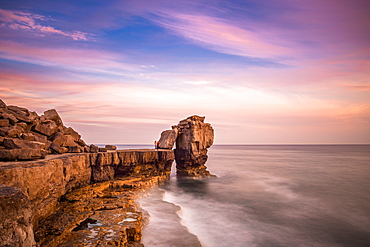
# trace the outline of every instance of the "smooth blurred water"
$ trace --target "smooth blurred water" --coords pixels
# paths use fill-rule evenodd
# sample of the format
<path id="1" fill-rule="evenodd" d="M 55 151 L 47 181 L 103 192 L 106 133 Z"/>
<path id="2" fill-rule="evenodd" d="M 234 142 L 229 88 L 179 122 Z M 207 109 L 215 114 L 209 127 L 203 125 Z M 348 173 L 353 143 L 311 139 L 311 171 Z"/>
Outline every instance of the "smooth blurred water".
<path id="1" fill-rule="evenodd" d="M 152 190 L 149 196 L 140 201 L 142 207 L 148 211 L 151 216 L 150 222 L 143 232 L 143 242 L 146 247 L 173 246 L 197 246 L 196 243 L 206 247 L 287 246 L 359 246 L 370 247 L 370 146 L 326 146 L 322 145 L 314 146 L 303 145 L 287 146 L 216 146 L 210 149 L 207 165 L 210 171 L 219 177 L 199 180 L 187 179 L 178 179 L 173 175 L 165 185 Z"/>

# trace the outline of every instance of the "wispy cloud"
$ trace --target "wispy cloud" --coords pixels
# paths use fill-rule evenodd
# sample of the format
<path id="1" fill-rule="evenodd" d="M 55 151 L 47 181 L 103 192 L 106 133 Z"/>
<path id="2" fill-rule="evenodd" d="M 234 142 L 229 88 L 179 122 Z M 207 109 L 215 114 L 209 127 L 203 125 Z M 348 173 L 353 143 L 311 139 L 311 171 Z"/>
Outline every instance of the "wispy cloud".
<path id="1" fill-rule="evenodd" d="M 164 27 L 181 36 L 206 48 L 214 50 L 222 53 L 241 56 L 267 58 L 275 58 L 279 56 L 287 56 L 291 53 L 289 48 L 271 42 L 273 39 L 266 37 L 260 32 L 245 29 L 232 24 L 224 19 L 198 14 L 184 14 L 173 12 L 159 12 L 158 18 L 153 18 L 155 22 Z"/>
<path id="2" fill-rule="evenodd" d="M 0 25 L 1 27 L 10 29 L 15 30 L 27 31 L 32 32 L 38 35 L 43 36 L 49 34 L 56 34 L 72 38 L 72 39 L 77 41 L 80 40 L 85 41 L 91 38 L 92 35 L 81 31 L 72 31 L 68 32 L 56 29 L 56 28 L 39 24 L 40 21 L 45 21 L 49 19 L 44 16 L 36 14 L 29 13 L 18 11 L 0 9 L 0 21 L 2 22 Z"/>
<path id="3" fill-rule="evenodd" d="M 34 47 L 27 44 L 22 44 L 14 42 L 0 41 L 0 58 L 28 63 L 45 66 L 65 69 L 73 71 L 78 71 L 84 73 L 92 73 L 109 75 L 114 76 L 126 76 L 138 74 L 136 71 L 141 68 L 137 65 L 128 62 L 124 62 L 125 57 L 123 55 L 100 50 L 69 48 L 59 48 L 59 49 L 43 47 Z"/>

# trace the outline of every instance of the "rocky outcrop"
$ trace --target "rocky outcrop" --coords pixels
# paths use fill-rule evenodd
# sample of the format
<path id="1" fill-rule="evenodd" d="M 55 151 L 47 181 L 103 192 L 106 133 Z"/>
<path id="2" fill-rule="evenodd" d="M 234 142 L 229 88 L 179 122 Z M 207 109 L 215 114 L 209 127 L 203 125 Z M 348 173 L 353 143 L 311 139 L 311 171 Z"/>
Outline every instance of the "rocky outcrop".
<path id="1" fill-rule="evenodd" d="M 208 149 L 213 144 L 214 138 L 214 131 L 212 127 L 209 123 L 204 123 L 205 117 L 202 117 L 194 115 L 180 121 L 178 125 L 172 126 L 172 130 L 166 130 L 162 132 L 159 142 L 159 147 L 165 149 L 172 149 L 176 142 L 175 156 L 177 173 L 178 177 L 208 177 L 212 176 L 205 165 L 208 157 L 207 155 Z"/>
<path id="2" fill-rule="evenodd" d="M 36 233 L 36 241 L 43 246 L 69 246 L 59 244 L 64 241 L 64 237 L 71 233 L 78 225 L 99 211 L 99 215 L 105 215 L 106 220 L 111 214 L 100 212 L 105 206 L 110 210 L 112 206 L 105 205 L 104 198 L 110 198 L 109 193 L 116 194 L 111 200 L 116 200 L 116 196 L 123 191 L 130 194 L 131 189 L 140 188 L 149 183 L 155 184 L 168 178 L 174 158 L 174 152 L 170 150 L 157 151 L 153 150 L 120 150 L 101 153 L 62 154 L 58 155 L 48 155 L 44 160 L 9 162 L 0 162 L 0 184 L 4 185 L 0 190 L 0 194 L 5 193 L 3 188 L 15 188 L 14 198 L 20 198 L 14 205 L 24 208 L 25 212 L 18 210 L 8 214 L 2 214 L 9 220 L 0 222 L 0 236 L 15 236 L 4 239 L 1 244 L 12 246 L 29 246 L 30 240 L 32 243 L 33 235 L 26 229 L 31 225 Z M 67 197 L 69 193 L 84 187 L 92 189 L 86 189 L 78 197 Z M 25 214 L 24 218 L 33 223 L 27 225 L 23 223 L 17 226 L 21 214 Z M 0 197 L 0 208 L 9 204 L 9 197 Z M 125 209 L 135 211 L 132 206 L 117 206 L 116 212 Z M 85 237 L 89 239 L 88 235 L 95 230 L 91 228 L 84 231 L 86 233 Z M 22 240 L 23 232 L 27 232 L 28 237 Z M 130 227 L 125 220 L 120 226 L 124 225 Z M 67 201 L 75 206 L 68 206 L 65 202 Z M 92 207 L 86 205 L 93 201 Z M 127 238 L 122 232 L 121 237 Z M 100 183 L 96 185 L 90 185 L 96 182 Z M 138 237 L 132 238 L 128 237 L 129 241 Z M 72 211 L 65 211 L 69 207 Z M 30 216 L 26 213 L 30 211 Z M 15 224 L 13 228 L 9 226 Z M 23 229 L 21 234 L 19 229 Z M 122 244 L 117 246 L 126 246 Z"/>
<path id="3" fill-rule="evenodd" d="M 68 152 L 73 153 L 90 152 L 89 148 L 81 138 L 80 134 L 70 127 L 64 126 L 61 118 L 55 109 L 45 111 L 43 115 L 39 116 L 36 112 L 32 112 L 25 108 L 14 106 L 7 106 L 0 98 L 0 161 L 30 160 L 43 159 L 48 154 L 58 153 L 59 154 Z"/>

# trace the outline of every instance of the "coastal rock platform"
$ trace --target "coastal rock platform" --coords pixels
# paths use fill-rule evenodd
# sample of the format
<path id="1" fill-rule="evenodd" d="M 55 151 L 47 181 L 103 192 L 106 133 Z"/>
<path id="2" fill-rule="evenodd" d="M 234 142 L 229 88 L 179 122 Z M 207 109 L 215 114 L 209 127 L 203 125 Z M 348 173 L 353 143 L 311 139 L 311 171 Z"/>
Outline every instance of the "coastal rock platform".
<path id="1" fill-rule="evenodd" d="M 5 205 L 0 212 L 0 241 L 3 246 L 62 246 L 68 246 L 75 241 L 72 246 L 122 246 L 140 246 L 142 219 L 142 213 L 137 209 L 133 199 L 144 189 L 164 181 L 168 179 L 174 159 L 174 150 L 143 150 L 121 150 L 98 153 L 70 153 L 55 155 L 47 155 L 44 160 L 26 161 L 0 162 L 0 205 Z"/>

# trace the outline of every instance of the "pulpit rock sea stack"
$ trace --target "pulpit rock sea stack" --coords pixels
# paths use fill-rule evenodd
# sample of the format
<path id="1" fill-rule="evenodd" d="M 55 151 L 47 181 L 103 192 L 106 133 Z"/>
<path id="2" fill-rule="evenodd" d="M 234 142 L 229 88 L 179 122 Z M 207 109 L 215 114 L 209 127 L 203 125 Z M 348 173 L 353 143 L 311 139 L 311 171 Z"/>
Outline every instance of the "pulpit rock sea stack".
<path id="1" fill-rule="evenodd" d="M 159 142 L 159 148 L 168 149 L 172 149 L 176 142 L 175 156 L 177 173 L 177 177 L 210 177 L 212 176 L 205 165 L 208 157 L 207 155 L 208 149 L 213 144 L 214 138 L 214 131 L 212 127 L 209 123 L 204 123 L 205 117 L 202 117 L 194 115 L 180 121 L 178 125 L 172 126 L 172 130 L 166 130 L 162 132 Z"/>

